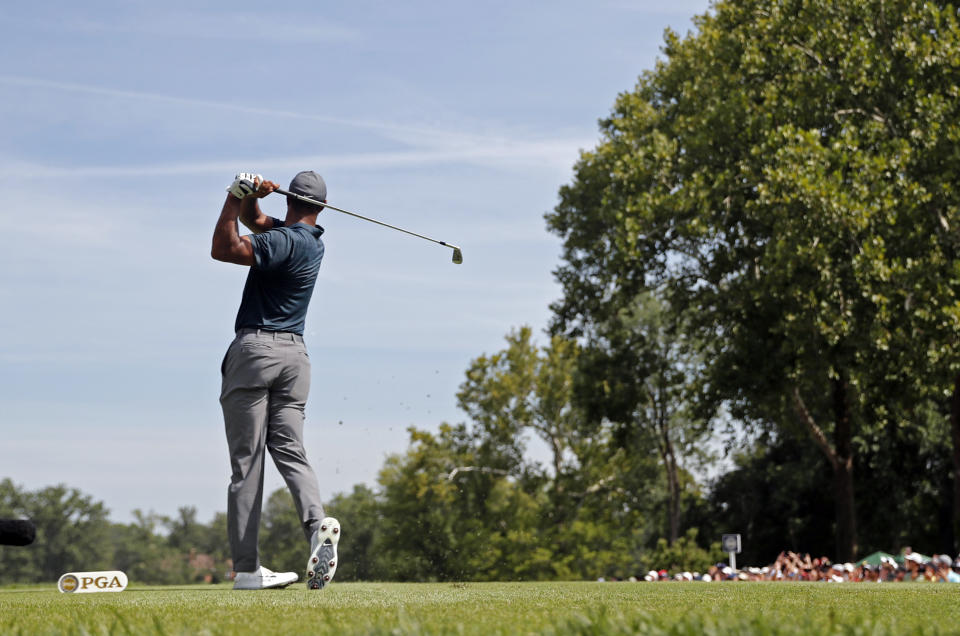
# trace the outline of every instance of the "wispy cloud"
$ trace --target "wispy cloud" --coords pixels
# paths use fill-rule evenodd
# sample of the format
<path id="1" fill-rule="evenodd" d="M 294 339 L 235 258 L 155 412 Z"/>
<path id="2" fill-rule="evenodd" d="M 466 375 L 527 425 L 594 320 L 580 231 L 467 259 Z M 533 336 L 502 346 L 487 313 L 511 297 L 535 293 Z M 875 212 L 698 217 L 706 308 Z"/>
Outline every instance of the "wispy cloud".
<path id="1" fill-rule="evenodd" d="M 453 162 L 478 163 L 501 162 L 511 165 L 535 165 L 568 168 L 576 158 L 579 149 L 596 141 L 583 135 L 543 139 L 525 137 L 516 131 L 486 130 L 479 132 L 301 112 L 145 92 L 11 75 L 0 75 L 0 84 L 62 91 L 258 115 L 269 117 L 307 120 L 340 126 L 348 126 L 378 132 L 385 138 L 411 146 L 410 150 L 365 153 L 327 157 L 321 155 L 280 159 L 248 158 L 247 162 L 280 167 L 300 166 L 309 161 L 319 162 L 334 161 L 339 165 L 360 169 Z M 93 177 L 127 175 L 221 173 L 237 169 L 237 159 L 135 166 L 96 166 L 60 168 L 12 160 L 4 161 L 2 165 L 8 176 L 28 177 L 71 176 Z"/>
<path id="2" fill-rule="evenodd" d="M 445 149 L 283 157 L 256 157 L 134 165 L 57 166 L 0 157 L 0 170 L 4 179 L 72 179 L 166 176 L 209 174 L 221 175 L 231 173 L 244 166 L 267 166 L 276 171 L 298 171 L 305 165 L 333 165 L 344 168 L 373 170 L 392 167 L 455 163 L 494 166 L 524 166 L 563 170 L 569 169 L 577 155 L 578 149 L 584 147 L 586 141 L 582 139 L 465 144 Z"/>
<path id="3" fill-rule="evenodd" d="M 40 88 L 110 97 L 196 107 L 275 117 L 307 120 L 331 124 L 383 131 L 409 134 L 430 133 L 430 129 L 381 122 L 377 121 L 304 113 L 278 109 L 264 108 L 233 103 L 182 97 L 142 91 L 136 91 L 91 85 L 10 75 L 0 75 L 0 84 Z"/>
<path id="4" fill-rule="evenodd" d="M 439 164 L 453 162 L 476 164 L 528 165 L 567 169 L 576 158 L 578 150 L 595 141 L 582 135 L 548 139 L 524 138 L 514 133 L 486 132 L 482 133 L 289 111 L 153 93 L 6 75 L 1 75 L 0 84 L 25 86 L 127 99 L 155 102 L 268 116 L 272 118 L 293 118 L 377 131 L 387 138 L 409 145 L 411 149 L 350 154 L 298 156 L 281 158 L 261 157 L 241 158 L 240 163 L 295 170 L 304 165 L 334 164 L 355 169 L 376 169 L 397 166 Z M 45 165 L 13 158 L 0 159 L 4 177 L 28 178 L 69 177 L 83 178 L 214 173 L 221 174 L 237 169 L 238 158 L 136 165 L 66 166 Z"/>
<path id="5" fill-rule="evenodd" d="M 360 32 L 332 20 L 325 14 L 322 19 L 266 19 L 262 13 L 244 13 L 240 11 L 220 11 L 215 14 L 202 13 L 192 6 L 189 12 L 172 12 L 167 4 L 160 4 L 161 10 L 154 10 L 154 5 L 147 5 L 147 12 L 122 14 L 113 12 L 94 19 L 87 13 L 77 15 L 55 11 L 41 20 L 6 17 L 13 23 L 23 28 L 85 34 L 127 34 L 142 37 L 154 37 L 166 41 L 179 38 L 210 40 L 235 40 L 239 41 L 299 44 L 317 42 L 342 44 L 362 40 Z"/>

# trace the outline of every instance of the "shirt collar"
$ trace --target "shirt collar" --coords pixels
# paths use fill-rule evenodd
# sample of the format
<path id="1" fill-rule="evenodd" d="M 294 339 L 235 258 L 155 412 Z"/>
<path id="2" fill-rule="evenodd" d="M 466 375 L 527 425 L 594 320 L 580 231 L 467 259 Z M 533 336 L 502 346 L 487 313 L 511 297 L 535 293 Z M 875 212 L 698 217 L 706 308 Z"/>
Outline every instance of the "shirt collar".
<path id="1" fill-rule="evenodd" d="M 307 229 L 311 232 L 315 238 L 319 238 L 325 231 L 323 227 L 319 225 L 311 226 L 302 222 L 296 222 L 292 227 L 300 225 Z"/>

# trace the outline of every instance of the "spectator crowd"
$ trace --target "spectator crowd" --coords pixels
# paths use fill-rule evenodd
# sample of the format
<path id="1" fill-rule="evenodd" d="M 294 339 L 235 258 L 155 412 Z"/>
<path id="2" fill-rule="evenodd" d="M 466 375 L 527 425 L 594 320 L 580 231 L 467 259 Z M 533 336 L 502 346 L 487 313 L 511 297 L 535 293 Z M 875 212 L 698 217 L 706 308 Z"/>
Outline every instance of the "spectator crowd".
<path id="1" fill-rule="evenodd" d="M 846 582 L 941 582 L 960 583 L 960 555 L 955 559 L 946 553 L 927 556 L 914 552 L 908 547 L 898 556 L 880 552 L 872 554 L 856 563 L 835 563 L 826 557 L 813 558 L 810 554 L 800 554 L 788 551 L 781 552 L 772 564 L 762 567 L 749 567 L 735 570 L 727 564 L 717 563 L 703 573 L 686 571 L 671 573 L 666 570 L 652 570 L 643 577 L 645 581 L 803 581 Z"/>

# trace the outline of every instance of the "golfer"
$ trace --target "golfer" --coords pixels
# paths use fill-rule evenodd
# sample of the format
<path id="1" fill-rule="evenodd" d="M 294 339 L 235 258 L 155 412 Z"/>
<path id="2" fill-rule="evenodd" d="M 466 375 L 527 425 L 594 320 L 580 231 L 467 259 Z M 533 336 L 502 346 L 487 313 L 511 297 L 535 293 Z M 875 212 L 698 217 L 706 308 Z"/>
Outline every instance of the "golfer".
<path id="1" fill-rule="evenodd" d="M 264 215 L 257 202 L 279 186 L 252 173 L 240 173 L 231 185 L 213 235 L 211 255 L 217 260 L 249 267 L 235 326 L 236 335 L 221 364 L 222 382 L 221 401 L 232 472 L 228 495 L 228 531 L 235 576 L 234 589 L 259 589 L 284 587 L 298 580 L 296 572 L 275 573 L 259 563 L 258 536 L 262 504 L 265 454 L 268 450 L 292 494 L 310 550 L 306 568 L 308 589 L 322 589 L 333 577 L 337 564 L 338 521 L 324 515 L 316 476 L 307 459 L 303 444 L 304 411 L 310 385 L 310 364 L 303 338 L 305 319 L 323 254 L 322 229 L 316 223 L 319 208 L 288 197 L 285 221 Z M 297 174 L 288 188 L 293 193 L 326 202 L 326 186 L 319 174 L 308 171 Z M 253 232 L 252 236 L 239 236 L 238 220 Z"/>

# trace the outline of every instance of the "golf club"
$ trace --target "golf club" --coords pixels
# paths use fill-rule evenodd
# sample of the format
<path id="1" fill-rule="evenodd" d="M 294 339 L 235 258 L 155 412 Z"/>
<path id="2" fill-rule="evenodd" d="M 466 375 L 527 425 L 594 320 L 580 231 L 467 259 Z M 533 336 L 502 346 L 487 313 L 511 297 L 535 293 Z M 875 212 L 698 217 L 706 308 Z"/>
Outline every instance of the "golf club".
<path id="1" fill-rule="evenodd" d="M 435 239 L 389 224 L 352 212 L 337 207 L 308 197 L 293 193 L 283 189 L 277 188 L 275 192 L 294 198 L 300 201 L 324 208 L 329 208 L 348 215 L 399 231 L 409 234 L 422 239 L 427 240 L 452 249 L 453 251 L 452 261 L 456 264 L 463 264 L 462 252 L 460 247 Z"/>

